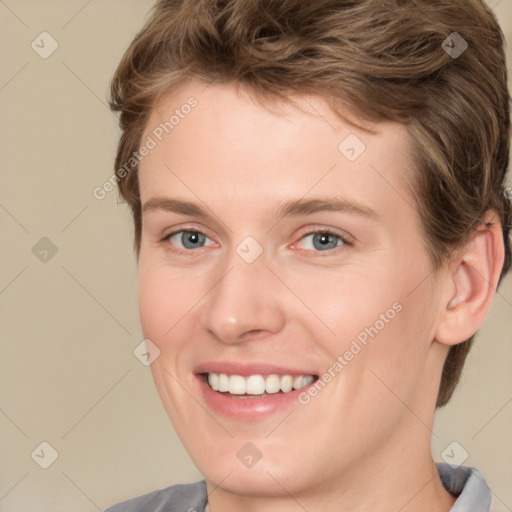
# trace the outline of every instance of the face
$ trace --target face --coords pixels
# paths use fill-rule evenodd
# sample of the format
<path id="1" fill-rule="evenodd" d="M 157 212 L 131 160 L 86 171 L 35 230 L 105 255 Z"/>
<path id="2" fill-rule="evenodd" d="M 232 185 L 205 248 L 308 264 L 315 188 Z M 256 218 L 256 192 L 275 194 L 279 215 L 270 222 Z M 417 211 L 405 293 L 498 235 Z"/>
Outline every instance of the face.
<path id="1" fill-rule="evenodd" d="M 269 107 L 232 85 L 209 85 L 191 81 L 164 99 L 152 113 L 142 140 L 156 142 L 140 165 L 140 191 L 144 212 L 138 275 L 138 296 L 143 333 L 160 352 L 151 367 L 159 394 L 180 438 L 205 478 L 235 493 L 301 493 L 354 479 L 380 460 L 396 460 L 407 444 L 418 446 L 418 439 L 429 447 L 429 422 L 439 379 L 431 348 L 436 316 L 436 294 L 412 196 L 404 183 L 412 165 L 407 133 L 401 125 L 381 121 L 372 133 L 355 128 L 338 118 L 320 97 L 300 97 L 300 109 L 284 104 Z M 175 113 L 172 129 L 162 135 L 162 125 Z"/>

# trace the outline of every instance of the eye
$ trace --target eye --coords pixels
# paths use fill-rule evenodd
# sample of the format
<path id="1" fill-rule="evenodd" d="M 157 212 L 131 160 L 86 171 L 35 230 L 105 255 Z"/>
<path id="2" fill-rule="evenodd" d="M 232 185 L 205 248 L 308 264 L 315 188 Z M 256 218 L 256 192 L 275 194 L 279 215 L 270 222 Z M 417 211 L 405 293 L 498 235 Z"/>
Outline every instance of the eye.
<path id="1" fill-rule="evenodd" d="M 185 250 L 202 248 L 206 245 L 214 245 L 213 241 L 208 238 L 205 234 L 199 231 L 195 230 L 181 230 L 170 234 L 165 237 L 163 241 L 168 241 L 174 246 L 178 249 Z M 204 243 L 208 240 L 213 243 L 207 244 Z"/>
<path id="2" fill-rule="evenodd" d="M 348 240 L 339 234 L 328 230 L 317 231 L 308 233 L 301 238 L 299 244 L 301 249 L 324 252 L 338 248 L 338 247 L 351 244 Z"/>

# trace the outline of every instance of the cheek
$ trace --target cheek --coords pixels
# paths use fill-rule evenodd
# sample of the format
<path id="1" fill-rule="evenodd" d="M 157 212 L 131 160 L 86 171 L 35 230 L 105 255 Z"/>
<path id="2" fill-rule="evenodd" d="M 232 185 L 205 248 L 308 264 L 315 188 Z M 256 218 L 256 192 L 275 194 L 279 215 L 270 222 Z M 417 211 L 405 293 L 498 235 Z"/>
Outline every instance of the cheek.
<path id="1" fill-rule="evenodd" d="M 386 266 L 365 266 L 364 270 L 347 273 L 335 271 L 330 275 L 295 283 L 297 296 L 304 298 L 309 310 L 304 317 L 310 331 L 316 324 L 317 340 L 321 340 L 325 350 L 333 361 L 339 356 L 345 355 L 351 366 L 358 369 L 359 375 L 368 367 L 378 369 L 392 380 L 397 379 L 396 364 L 405 364 L 405 372 L 410 374 L 411 379 L 426 357 L 431 341 L 432 327 L 429 323 L 431 309 L 433 299 L 428 287 L 428 280 L 418 286 L 428 272 L 423 272 L 420 263 L 414 271 L 398 272 L 391 262 Z"/>
<path id="2" fill-rule="evenodd" d="M 359 338 L 362 342 L 372 334 L 383 331 L 396 320 L 403 294 L 400 289 L 400 284 L 389 271 L 379 267 L 372 268 L 368 265 L 361 265 L 360 268 L 340 269 L 318 272 L 305 279 L 304 275 L 298 276 L 289 276 L 288 282 L 295 295 L 287 294 L 287 303 L 298 302 L 297 298 L 304 304 L 299 307 L 303 312 L 294 319 L 308 324 L 308 331 L 316 325 L 317 339 L 324 339 L 333 354 L 346 349 L 354 338 Z"/>
<path id="3" fill-rule="evenodd" d="M 147 263 L 146 259 L 141 257 L 139 264 L 137 282 L 137 291 L 140 319 L 144 335 L 152 340 L 157 344 L 167 337 L 178 324 L 195 311 L 195 307 L 207 291 L 205 279 L 199 276 L 193 276 L 190 272 L 177 269 L 171 269 L 163 264 Z"/>
<path id="4" fill-rule="evenodd" d="M 140 319 L 143 331 L 145 337 L 150 339 L 157 344 L 159 340 L 172 325 L 172 318 L 169 317 L 169 312 L 173 310 L 175 300 L 173 294 L 166 290 L 166 282 L 159 278 L 159 273 L 148 269 L 143 266 L 139 266 L 137 290 Z"/>
<path id="5" fill-rule="evenodd" d="M 347 378 L 345 392 L 348 390 L 358 397 L 360 402 L 373 404 L 375 414 L 379 411 L 382 418 L 403 412 L 403 403 L 414 404 L 419 391 L 432 340 L 431 296 L 427 288 L 410 293 L 411 289 L 404 280 L 402 290 L 396 286 L 386 293 L 381 292 L 378 307 L 364 325 L 353 326 L 347 342 L 353 344 L 348 352 L 361 349 L 347 368 L 345 374 Z M 343 346 L 347 344 L 344 339 Z"/>

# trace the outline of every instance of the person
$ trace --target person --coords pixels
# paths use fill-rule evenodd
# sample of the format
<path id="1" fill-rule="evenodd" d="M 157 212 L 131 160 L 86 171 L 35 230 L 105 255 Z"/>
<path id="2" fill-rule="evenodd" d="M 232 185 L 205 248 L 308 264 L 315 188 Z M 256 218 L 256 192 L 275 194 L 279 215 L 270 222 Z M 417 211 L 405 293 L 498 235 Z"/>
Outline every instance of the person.
<path id="1" fill-rule="evenodd" d="M 219 511 L 488 511 L 492 495 L 480 471 L 457 462 L 434 463 L 430 443 L 435 410 L 447 404 L 458 382 L 466 355 L 491 306 L 496 289 L 511 266 L 511 206 L 505 183 L 509 156 L 510 116 L 503 34 L 492 11 L 480 0 L 315 0 L 160 0 L 124 55 L 112 79 L 110 105 L 119 116 L 121 134 L 115 162 L 115 182 L 133 214 L 138 274 L 137 290 L 141 323 L 155 385 L 177 434 L 204 478 L 202 482 L 174 485 L 113 505 L 108 512 Z"/>

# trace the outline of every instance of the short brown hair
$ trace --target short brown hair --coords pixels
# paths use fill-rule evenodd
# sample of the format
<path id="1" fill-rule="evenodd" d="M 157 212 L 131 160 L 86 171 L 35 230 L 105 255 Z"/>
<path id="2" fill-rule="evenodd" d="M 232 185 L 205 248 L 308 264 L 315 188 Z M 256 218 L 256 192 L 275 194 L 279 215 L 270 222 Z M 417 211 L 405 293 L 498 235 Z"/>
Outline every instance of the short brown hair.
<path id="1" fill-rule="evenodd" d="M 290 0 L 158 0 L 149 18 L 124 55 L 112 80 L 110 104 L 112 110 L 119 113 L 122 132 L 115 162 L 120 192 L 131 208 L 135 225 L 135 251 L 139 255 L 142 223 L 136 162 L 131 164 L 130 172 L 119 173 L 139 147 L 151 110 L 162 97 L 190 77 L 209 82 L 232 82 L 243 85 L 258 96 L 289 101 L 292 93 L 320 95 L 330 100 L 334 111 L 339 106 L 370 120 L 386 119 L 402 123 L 407 127 L 413 141 L 415 166 L 410 187 L 416 199 L 426 247 L 434 270 L 439 269 L 454 249 L 466 243 L 489 211 L 496 212 L 502 224 L 506 259 L 498 284 L 511 266 L 511 246 L 509 235 L 512 217 L 509 189 L 505 189 L 509 156 L 510 116 L 503 34 L 492 11 L 480 0 Z M 459 379 L 465 358 L 475 335 L 465 342 L 451 347 L 444 366 L 437 402 L 438 407 L 447 404 Z"/>

